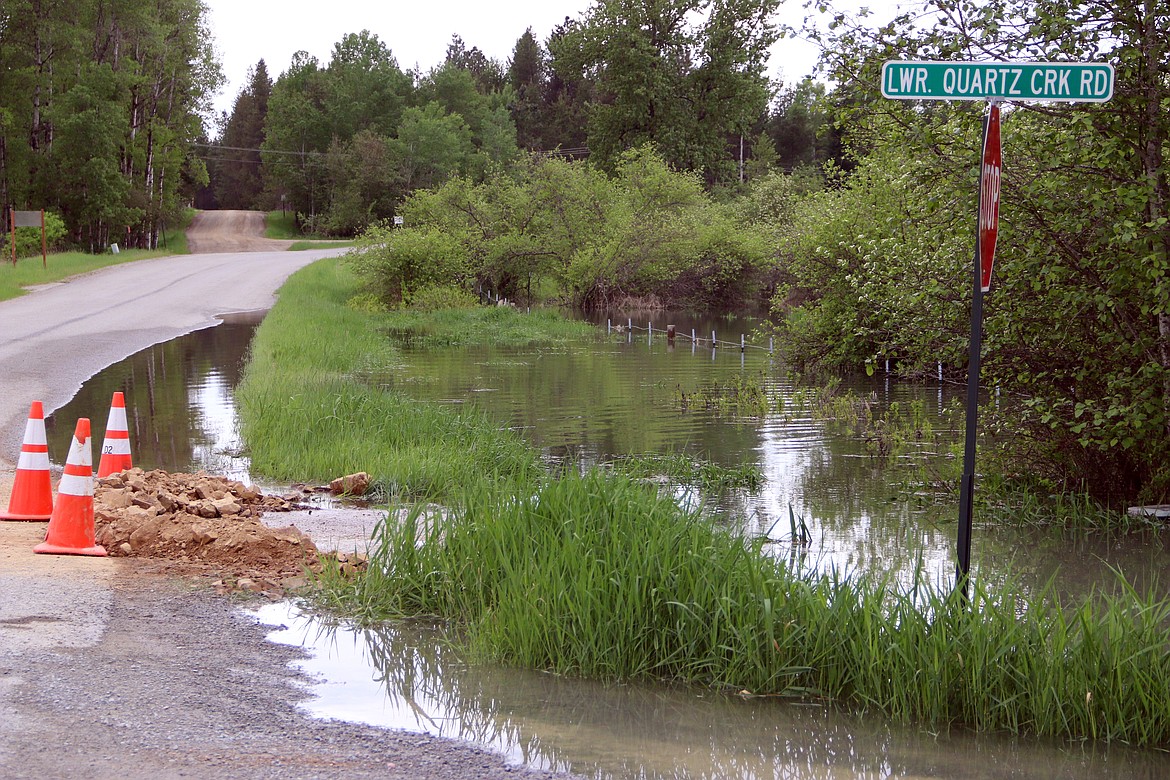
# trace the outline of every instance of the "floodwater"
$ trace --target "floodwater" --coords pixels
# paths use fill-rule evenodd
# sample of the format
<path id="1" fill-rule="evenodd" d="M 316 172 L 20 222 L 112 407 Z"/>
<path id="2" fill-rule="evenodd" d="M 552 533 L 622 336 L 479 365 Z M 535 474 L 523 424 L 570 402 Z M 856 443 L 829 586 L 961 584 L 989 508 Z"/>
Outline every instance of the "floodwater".
<path id="1" fill-rule="evenodd" d="M 134 465 L 146 469 L 160 468 L 170 471 L 206 471 L 245 481 L 249 479 L 249 464 L 239 438 L 234 393 L 244 367 L 251 340 L 264 312 L 226 317 L 220 325 L 193 332 L 170 341 L 154 345 L 108 367 L 87 381 L 70 401 L 45 420 L 51 454 L 55 462 L 64 462 L 77 417 L 91 418 L 96 468 L 100 443 L 103 439 L 113 392 L 124 392 Z"/>
<path id="2" fill-rule="evenodd" d="M 887 723 L 881 719 L 848 716 L 820 706 L 715 693 L 702 689 L 652 684 L 615 685 L 467 661 L 433 628 L 415 625 L 384 625 L 369 629 L 340 625 L 305 614 L 286 602 L 264 606 L 252 614 L 263 623 L 276 626 L 269 640 L 309 650 L 308 658 L 293 664 L 317 681 L 309 687 L 315 696 L 300 705 L 309 715 L 472 741 L 495 749 L 515 763 L 602 778 L 676 779 L 853 778 L 1164 778 L 1170 760 L 1163 753 L 1010 739 L 959 732 L 937 734 Z"/>
<path id="3" fill-rule="evenodd" d="M 818 570 L 886 572 L 903 583 L 919 576 L 946 588 L 951 580 L 957 503 L 944 487 L 958 474 L 951 447 L 961 436 L 962 417 L 949 414 L 963 388 L 949 384 L 900 382 L 879 372 L 848 385 L 881 412 L 894 403 L 929 420 L 929 434 L 900 448 L 895 458 L 878 458 L 859 438 L 813 415 L 747 319 L 693 320 L 674 315 L 635 325 L 600 341 L 553 348 L 448 347 L 424 350 L 405 343 L 403 365 L 391 379 L 394 386 L 417 397 L 452 404 L 475 404 L 527 438 L 552 463 L 592 464 L 635 453 L 682 453 L 728 467 L 754 462 L 768 479 L 762 490 L 709 497 L 726 522 L 770 537 L 774 553 Z M 609 685 L 466 662 L 433 632 L 406 625 L 360 630 L 301 614 L 287 604 L 262 609 L 260 619 L 285 626 L 272 639 L 311 649 L 302 667 L 319 680 L 304 707 L 315 716 L 347 719 L 473 740 L 500 750 L 516 762 L 614 778 L 743 777 L 1156 777 L 1167 773 L 1163 754 L 923 732 L 806 706 L 655 685 Z M 174 470 L 204 469 L 253 482 L 238 434 L 233 395 L 258 318 L 213 327 L 145 350 L 100 373 L 48 421 L 51 455 L 61 460 L 77 416 L 90 416 L 100 443 L 113 391 L 125 392 L 136 466 Z M 1114 581 L 1113 568 L 1142 588 L 1153 586 L 1170 561 L 1160 538 L 1070 540 L 1056 533 L 991 527 L 977 518 L 973 547 L 975 575 L 994 580 L 1009 571 L 1026 586 L 1038 588 L 1051 580 L 1058 591 L 1076 593 Z M 761 417 L 681 405 L 680 397 L 743 375 L 758 376 L 778 403 Z M 813 539 L 806 548 L 793 545 L 789 517 L 803 518 Z M 680 334 L 672 347 L 664 337 L 667 323 Z"/>

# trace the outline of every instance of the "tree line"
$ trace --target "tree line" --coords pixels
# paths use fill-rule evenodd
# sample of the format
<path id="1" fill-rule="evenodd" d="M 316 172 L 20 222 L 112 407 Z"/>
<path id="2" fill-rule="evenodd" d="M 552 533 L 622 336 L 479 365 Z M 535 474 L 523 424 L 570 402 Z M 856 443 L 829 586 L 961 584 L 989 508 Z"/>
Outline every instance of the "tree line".
<path id="1" fill-rule="evenodd" d="M 626 151 L 650 142 L 670 166 L 699 173 L 708 188 L 737 183 L 764 169 L 820 162 L 840 153 L 828 115 L 821 109 L 825 90 L 809 81 L 782 90 L 765 75 L 768 50 L 779 36 L 772 19 L 779 0 L 664 0 L 635 4 L 606 0 L 578 19 L 565 19 L 542 44 L 529 29 L 517 39 L 507 63 L 496 62 L 455 35 L 441 64 L 424 74 L 401 70 L 387 45 L 369 30 L 344 36 L 326 64 L 302 51 L 274 82 L 264 61 L 257 62 L 230 112 L 220 116 L 221 131 L 210 166 L 212 183 L 199 200 L 205 207 L 291 209 L 312 232 L 347 236 L 395 213 L 407 195 L 461 174 L 481 182 L 530 151 L 589 161 L 611 174 Z"/>
<path id="2" fill-rule="evenodd" d="M 201 115 L 221 80 L 206 28 L 206 10 L 200 0 L 7 0 L 0 9 L 0 193 L 0 204 L 21 209 L 48 209 L 61 216 L 65 226 L 64 241 L 94 251 L 113 243 L 154 248 L 166 224 L 175 224 L 196 186 L 207 183 L 207 171 L 191 147 L 203 134 Z M 0 224 L 7 229 L 7 207 Z"/>

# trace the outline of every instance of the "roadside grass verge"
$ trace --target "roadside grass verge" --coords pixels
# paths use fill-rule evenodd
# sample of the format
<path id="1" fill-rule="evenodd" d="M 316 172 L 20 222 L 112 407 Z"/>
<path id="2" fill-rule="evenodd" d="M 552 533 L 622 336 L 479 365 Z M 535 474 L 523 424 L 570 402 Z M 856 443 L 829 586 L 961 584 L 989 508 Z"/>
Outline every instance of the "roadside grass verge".
<path id="1" fill-rule="evenodd" d="M 118 254 L 106 253 L 94 255 L 82 252 L 62 252 L 48 255 L 46 269 L 40 256 L 20 259 L 15 266 L 10 262 L 0 262 L 0 300 L 8 300 L 25 294 L 27 287 L 61 281 L 69 277 L 87 273 L 107 267 L 139 260 L 187 253 L 185 234 L 178 232 L 174 236 L 168 235 L 169 248 L 146 250 L 135 249 L 123 250 Z"/>
<path id="2" fill-rule="evenodd" d="M 501 429 L 473 408 L 453 408 L 421 403 L 378 383 L 400 365 L 398 348 L 386 334 L 385 314 L 360 311 L 346 305 L 360 285 L 341 259 L 329 259 L 314 264 L 294 274 L 281 289 L 278 303 L 264 319 L 253 341 L 249 363 L 237 392 L 243 436 L 248 445 L 253 470 L 279 480 L 326 480 L 354 471 L 367 471 L 385 495 L 443 501 L 460 487 L 480 480 L 533 485 L 541 470 L 535 453 L 513 432 Z"/>
<path id="3" fill-rule="evenodd" d="M 323 247 L 353 245 L 353 240 L 340 239 L 335 241 L 324 235 L 306 234 L 297 226 L 295 212 L 283 212 L 278 210 L 265 213 L 265 238 L 298 241 L 321 241 Z M 305 246 L 299 248 L 322 248 Z"/>
<path id="4" fill-rule="evenodd" d="M 481 483 L 464 490 L 448 511 L 421 506 L 380 527 L 368 572 L 353 580 L 327 569 L 321 598 L 331 607 L 366 620 L 429 615 L 452 621 L 477 655 L 508 664 L 603 679 L 666 679 L 712 686 L 744 694 L 814 700 L 936 729 L 961 728 L 1165 748 L 1170 745 L 1170 652 L 1167 636 L 1170 604 L 1126 589 L 1119 596 L 1097 595 L 1076 606 L 1060 605 L 1048 589 L 1034 594 L 1017 585 L 976 582 L 969 609 L 950 593 L 921 582 L 909 590 L 881 577 L 797 574 L 766 552 L 763 543 L 723 530 L 643 483 L 595 470 L 548 480 L 535 494 L 505 494 Z"/>
<path id="5" fill-rule="evenodd" d="M 266 213 L 264 237 L 272 239 L 289 240 L 295 242 L 289 247 L 290 251 L 301 251 L 313 249 L 344 247 L 351 247 L 355 245 L 355 241 L 351 239 L 331 239 L 325 236 L 307 235 L 298 228 L 295 221 L 295 214 L 278 211 L 271 211 Z"/>
<path id="6" fill-rule="evenodd" d="M 78 251 L 49 253 L 46 260 L 39 255 L 19 259 L 15 265 L 11 263 L 9 257 L 0 257 L 0 301 L 13 299 L 26 293 L 26 287 L 52 283 L 107 267 L 140 260 L 177 255 L 188 254 L 185 230 L 195 212 L 189 209 L 183 216 L 182 224 L 165 231 L 166 246 L 154 250 L 132 249 L 123 249 L 117 254 L 107 251 L 96 255 Z"/>
<path id="7" fill-rule="evenodd" d="M 314 249 L 342 248 L 355 246 L 355 242 L 344 240 L 305 240 L 301 241 L 296 241 L 289 246 L 289 251 L 301 251 Z"/>

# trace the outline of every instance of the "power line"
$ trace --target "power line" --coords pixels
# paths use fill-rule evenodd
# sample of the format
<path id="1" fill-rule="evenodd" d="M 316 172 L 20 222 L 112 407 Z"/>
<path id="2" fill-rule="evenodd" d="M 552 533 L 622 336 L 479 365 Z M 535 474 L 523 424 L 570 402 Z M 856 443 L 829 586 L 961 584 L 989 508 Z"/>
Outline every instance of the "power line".
<path id="1" fill-rule="evenodd" d="M 324 156 L 325 153 L 311 150 L 307 151 L 296 151 L 241 147 L 227 146 L 217 144 L 193 142 L 190 145 L 203 148 L 245 152 L 255 152 L 263 154 L 283 154 L 299 156 Z"/>

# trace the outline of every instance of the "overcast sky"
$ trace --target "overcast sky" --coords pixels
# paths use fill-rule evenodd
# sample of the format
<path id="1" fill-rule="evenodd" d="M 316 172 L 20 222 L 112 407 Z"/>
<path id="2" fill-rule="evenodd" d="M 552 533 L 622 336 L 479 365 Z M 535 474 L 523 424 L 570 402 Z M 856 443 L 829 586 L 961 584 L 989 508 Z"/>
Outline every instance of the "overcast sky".
<path id="1" fill-rule="evenodd" d="M 544 42 L 554 27 L 568 17 L 579 18 L 590 5 L 589 0 L 505 0 L 496 3 L 483 0 L 426 0 L 422 2 L 376 2 L 361 0 L 204 0 L 209 9 L 209 22 L 227 82 L 214 103 L 216 113 L 230 110 L 250 68 L 262 57 L 274 82 L 287 68 L 295 51 L 305 50 L 327 65 L 334 45 L 346 34 L 368 29 L 389 47 L 401 68 L 426 71 L 442 62 L 453 33 L 461 35 L 468 48 L 478 47 L 489 57 L 505 63 L 510 57 L 516 41 L 530 25 L 538 41 Z M 786 39 L 775 47 L 768 74 L 794 84 L 813 69 L 818 51 L 808 42 Z M 779 18 L 796 25 L 804 14 L 800 0 L 788 0 Z"/>

